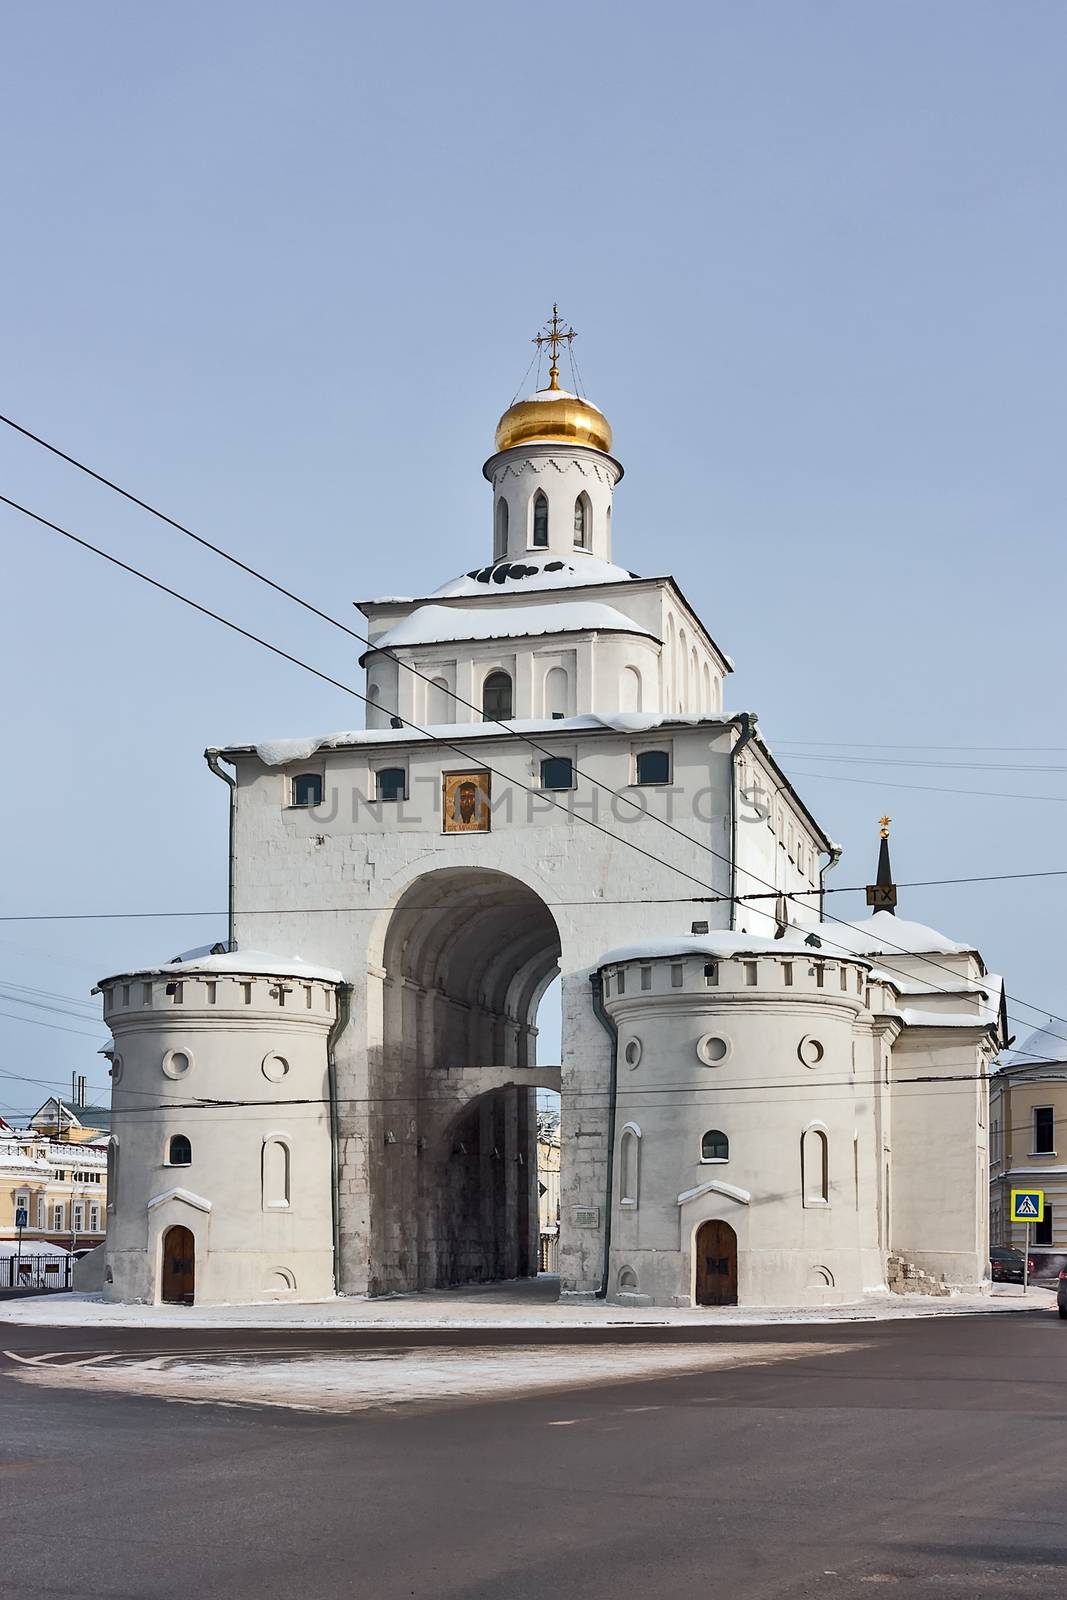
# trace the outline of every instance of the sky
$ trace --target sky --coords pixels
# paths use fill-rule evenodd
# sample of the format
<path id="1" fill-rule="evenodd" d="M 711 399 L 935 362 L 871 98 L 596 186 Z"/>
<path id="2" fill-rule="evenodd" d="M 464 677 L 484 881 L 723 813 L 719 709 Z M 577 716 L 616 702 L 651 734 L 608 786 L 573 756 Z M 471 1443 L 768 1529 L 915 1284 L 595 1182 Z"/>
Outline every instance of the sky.
<path id="1" fill-rule="evenodd" d="M 587 392 L 609 415 L 626 475 L 614 502 L 615 559 L 640 572 L 672 573 L 736 667 L 727 708 L 757 710 L 765 737 L 845 855 L 832 883 L 861 886 L 873 877 L 879 815 L 888 810 L 899 882 L 1066 870 L 1067 730 L 1063 724 L 1063 485 L 1067 109 L 1062 90 L 1067 14 L 1059 3 L 901 0 L 892 6 L 757 0 L 755 4 L 366 6 L 245 0 L 173 7 L 55 2 L 7 12 L 0 72 L 1 410 L 347 621 L 350 600 L 437 584 L 491 555 L 491 505 L 480 469 L 553 300 L 580 333 L 574 348 Z M 0 1068 L 0 1114 L 26 1112 L 78 1070 L 104 1091 L 92 981 L 225 935 L 226 793 L 200 758 L 205 745 L 358 726 L 359 704 L 2 506 L 4 739 L 2 915 L 153 913 L 153 917 L 0 923 Z M 355 645 L 0 426 L 0 491 L 358 687 Z M 1019 1001 L 1013 1032 L 1067 1007 L 1060 905 L 1067 879 L 901 888 L 900 912 L 976 943 Z M 828 901 L 835 915 L 865 915 L 861 893 Z"/>

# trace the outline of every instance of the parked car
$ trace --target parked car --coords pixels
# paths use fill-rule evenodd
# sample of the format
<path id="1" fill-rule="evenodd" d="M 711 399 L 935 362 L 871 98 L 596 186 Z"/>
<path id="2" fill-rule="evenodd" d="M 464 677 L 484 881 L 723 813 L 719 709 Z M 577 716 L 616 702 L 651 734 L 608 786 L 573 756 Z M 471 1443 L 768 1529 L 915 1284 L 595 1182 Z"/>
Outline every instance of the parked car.
<path id="1" fill-rule="evenodd" d="M 990 1250 L 990 1265 L 992 1282 L 1016 1282 L 1021 1284 L 1024 1280 L 1024 1254 L 1016 1249 L 1004 1247 L 995 1247 Z M 1029 1272 L 1033 1272 L 1033 1260 L 1029 1264 Z"/>
<path id="2" fill-rule="evenodd" d="M 1067 1270 L 1061 1270 L 1058 1275 L 1057 1292 L 1057 1304 L 1059 1317 L 1067 1321 Z"/>

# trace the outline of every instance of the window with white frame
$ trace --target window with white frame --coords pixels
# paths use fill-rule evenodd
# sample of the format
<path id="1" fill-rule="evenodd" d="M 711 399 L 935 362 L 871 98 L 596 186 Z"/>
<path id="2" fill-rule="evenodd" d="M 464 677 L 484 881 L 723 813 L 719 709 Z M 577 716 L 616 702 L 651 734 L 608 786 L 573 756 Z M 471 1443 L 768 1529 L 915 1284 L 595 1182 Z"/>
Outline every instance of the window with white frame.
<path id="1" fill-rule="evenodd" d="M 1036 1106 L 1033 1111 L 1033 1139 L 1032 1154 L 1037 1155 L 1056 1154 L 1055 1127 L 1055 1115 L 1053 1106 Z"/>
<path id="2" fill-rule="evenodd" d="M 64 1223 L 64 1207 L 62 1203 L 55 1203 L 52 1208 L 52 1226 L 54 1231 L 62 1231 Z"/>
<path id="3" fill-rule="evenodd" d="M 701 1161 L 706 1164 L 713 1163 L 723 1163 L 729 1161 L 729 1140 L 726 1134 L 720 1130 L 709 1130 L 703 1134 L 701 1145 Z"/>

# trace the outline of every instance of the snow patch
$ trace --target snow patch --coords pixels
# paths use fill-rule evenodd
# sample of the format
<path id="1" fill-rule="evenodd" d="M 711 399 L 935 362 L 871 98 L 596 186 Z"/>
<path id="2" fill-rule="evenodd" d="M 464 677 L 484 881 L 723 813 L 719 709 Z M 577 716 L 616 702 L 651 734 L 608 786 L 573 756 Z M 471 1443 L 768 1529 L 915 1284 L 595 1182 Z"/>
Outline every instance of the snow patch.
<path id="1" fill-rule="evenodd" d="M 321 750 L 438 740 L 450 743 L 503 736 L 500 725 L 492 722 L 435 724 L 425 728 L 412 727 L 346 730 L 303 738 L 270 740 L 230 746 L 224 754 L 252 749 L 265 766 L 276 767 L 307 761 Z M 507 719 L 506 728 L 520 735 L 575 733 L 608 730 L 626 734 L 641 733 L 668 726 L 707 726 L 717 728 L 729 726 L 732 720 L 729 716 L 646 713 L 587 714 L 557 719 Z"/>
<path id="2" fill-rule="evenodd" d="M 345 980 L 339 970 L 307 962 L 298 956 L 279 956 L 260 951 L 251 950 L 222 953 L 183 961 L 165 963 L 155 967 L 134 969 L 140 976 L 194 976 L 198 974 L 259 975 L 300 978 L 327 983 L 340 983 Z M 121 973 L 100 980 L 98 987 L 131 974 Z"/>
<path id="3" fill-rule="evenodd" d="M 615 608 L 602 602 L 563 601 L 519 608 L 489 608 L 476 610 L 431 604 L 421 606 L 374 641 L 373 648 L 379 650 L 442 642 L 519 637 L 580 631 L 608 631 L 647 634 L 647 630 Z"/>

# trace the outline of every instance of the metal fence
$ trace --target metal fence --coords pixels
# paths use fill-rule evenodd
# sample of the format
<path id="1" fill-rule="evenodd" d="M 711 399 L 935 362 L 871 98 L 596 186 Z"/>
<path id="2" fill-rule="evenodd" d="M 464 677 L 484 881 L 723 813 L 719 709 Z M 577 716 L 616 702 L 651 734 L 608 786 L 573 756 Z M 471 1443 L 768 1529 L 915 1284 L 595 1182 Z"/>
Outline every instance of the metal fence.
<path id="1" fill-rule="evenodd" d="M 34 1253 L 31 1246 L 20 1255 L 15 1254 L 0 1256 L 0 1291 L 19 1289 L 45 1291 L 62 1291 L 72 1289 L 74 1258 L 69 1255 L 53 1257 Z"/>

